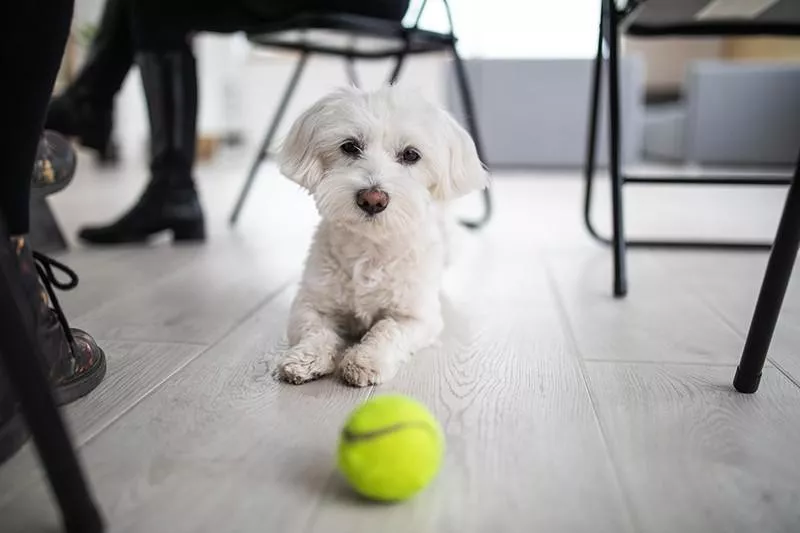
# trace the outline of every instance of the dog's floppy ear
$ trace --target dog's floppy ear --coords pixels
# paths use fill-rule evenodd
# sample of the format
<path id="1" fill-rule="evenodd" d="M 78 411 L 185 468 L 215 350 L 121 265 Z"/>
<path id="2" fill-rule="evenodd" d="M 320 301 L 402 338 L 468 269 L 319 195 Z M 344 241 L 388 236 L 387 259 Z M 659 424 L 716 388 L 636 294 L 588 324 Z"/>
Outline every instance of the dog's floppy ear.
<path id="1" fill-rule="evenodd" d="M 280 148 L 278 159 L 281 173 L 311 192 L 323 177 L 323 168 L 317 148 L 318 138 L 321 127 L 319 120 L 321 103 L 317 103 L 303 113 L 292 125 Z"/>
<path id="2" fill-rule="evenodd" d="M 439 176 L 431 191 L 434 197 L 439 200 L 452 200 L 466 195 L 477 190 L 486 188 L 489 184 L 489 175 L 480 159 L 474 141 L 468 132 L 447 113 L 442 110 L 443 120 L 442 137 L 444 141 L 448 159 L 441 170 L 443 175 Z"/>

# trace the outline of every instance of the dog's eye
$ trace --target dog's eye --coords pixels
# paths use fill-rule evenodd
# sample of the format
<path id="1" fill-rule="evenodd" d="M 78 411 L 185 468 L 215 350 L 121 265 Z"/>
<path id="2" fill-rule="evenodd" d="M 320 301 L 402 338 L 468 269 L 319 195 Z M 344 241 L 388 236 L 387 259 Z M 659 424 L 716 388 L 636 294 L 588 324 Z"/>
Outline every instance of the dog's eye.
<path id="1" fill-rule="evenodd" d="M 355 157 L 360 155 L 362 151 L 361 147 L 357 141 L 351 139 L 346 141 L 340 145 L 340 150 L 347 155 Z"/>
<path id="2" fill-rule="evenodd" d="M 421 159 L 421 155 L 418 150 L 412 147 L 407 147 L 400 155 L 400 161 L 404 164 L 410 165 L 416 163 Z"/>

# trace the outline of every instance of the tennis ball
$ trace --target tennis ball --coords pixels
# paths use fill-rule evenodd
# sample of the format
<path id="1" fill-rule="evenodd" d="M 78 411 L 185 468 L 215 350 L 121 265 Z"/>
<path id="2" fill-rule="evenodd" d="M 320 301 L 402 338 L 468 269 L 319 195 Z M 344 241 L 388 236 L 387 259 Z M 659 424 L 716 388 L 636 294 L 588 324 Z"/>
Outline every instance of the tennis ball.
<path id="1" fill-rule="evenodd" d="M 437 421 L 424 405 L 406 396 L 386 394 L 366 401 L 350 414 L 341 433 L 338 450 L 338 467 L 351 486 L 361 495 L 374 500 L 391 502 L 408 499 L 429 484 L 440 468 L 444 450 L 443 434 Z"/>

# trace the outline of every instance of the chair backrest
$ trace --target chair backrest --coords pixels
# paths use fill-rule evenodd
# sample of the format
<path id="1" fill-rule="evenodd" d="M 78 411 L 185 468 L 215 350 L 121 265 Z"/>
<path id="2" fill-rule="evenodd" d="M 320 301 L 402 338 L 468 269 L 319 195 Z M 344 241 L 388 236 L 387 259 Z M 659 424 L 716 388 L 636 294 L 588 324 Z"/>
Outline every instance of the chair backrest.
<path id="1" fill-rule="evenodd" d="M 441 0 L 444 7 L 448 24 L 448 34 L 453 37 L 454 34 L 454 29 L 452 13 L 448 0 Z M 428 0 L 422 0 L 414 22 L 410 29 L 414 30 L 419 29 L 419 25 L 425 10 L 428 4 Z"/>
<path id="2" fill-rule="evenodd" d="M 253 44 L 324 54 L 328 54 L 369 59 L 395 57 L 399 54 L 415 54 L 439 51 L 450 47 L 455 40 L 452 14 L 448 0 L 442 0 L 447 22 L 447 32 L 438 32 L 421 29 L 420 24 L 426 8 L 429 4 L 428 0 L 422 0 L 410 26 L 399 22 L 343 13 L 312 12 L 300 14 L 289 19 L 277 22 L 256 33 L 247 34 Z"/>

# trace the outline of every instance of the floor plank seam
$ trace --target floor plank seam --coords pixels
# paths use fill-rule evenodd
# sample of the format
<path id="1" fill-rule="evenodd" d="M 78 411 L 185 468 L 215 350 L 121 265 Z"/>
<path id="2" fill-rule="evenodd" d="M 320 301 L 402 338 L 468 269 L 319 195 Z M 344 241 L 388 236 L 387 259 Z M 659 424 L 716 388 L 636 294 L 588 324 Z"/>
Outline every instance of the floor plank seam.
<path id="1" fill-rule="evenodd" d="M 698 298 L 705 303 L 712 312 L 717 313 L 722 323 L 738 336 L 742 343 L 742 349 L 746 340 L 746 334 L 740 332 L 736 325 L 729 321 L 727 317 L 711 302 L 702 297 Z M 766 360 L 770 364 L 792 383 L 797 387 L 800 388 L 800 380 L 797 379 L 788 371 L 774 359 L 768 355 Z M 733 365 L 738 368 L 738 361 Z"/>
<path id="2" fill-rule="evenodd" d="M 691 366 L 714 367 L 722 367 L 735 368 L 738 364 L 734 362 L 727 363 L 723 362 L 709 362 L 687 361 L 664 361 L 625 359 L 596 359 L 583 357 L 583 360 L 590 363 L 607 364 L 645 365 L 676 366 Z"/>
<path id="3" fill-rule="evenodd" d="M 103 303 L 89 311 L 84 312 L 75 316 L 72 320 L 81 320 L 98 312 L 109 306 L 113 305 L 130 298 L 138 296 L 141 293 L 131 291 L 120 294 Z M 148 289 L 149 290 L 159 287 L 180 274 L 186 269 L 194 265 L 195 262 L 188 259 L 176 269 L 172 269 L 165 271 L 163 275 L 159 276 L 149 284 Z"/>
<path id="4" fill-rule="evenodd" d="M 315 521 L 319 513 L 324 498 L 324 494 L 328 491 L 328 487 L 332 486 L 334 479 L 337 474 L 336 468 L 331 468 L 330 472 L 324 483 L 323 488 L 316 499 L 313 504 L 313 509 L 311 510 L 305 523 L 301 530 L 304 533 L 308 533 L 313 531 Z M 367 395 L 363 402 L 366 402 L 372 399 L 377 389 L 377 385 L 370 385 Z"/>
<path id="5" fill-rule="evenodd" d="M 712 312 L 718 314 L 720 319 L 725 326 L 729 328 L 732 332 L 738 336 L 742 343 L 743 348 L 746 340 L 746 334 L 739 331 L 738 327 L 734 324 L 710 301 L 703 297 L 698 298 L 705 303 Z M 768 355 L 766 361 L 774 367 L 792 383 L 797 387 L 800 388 L 800 381 L 793 376 L 774 359 Z M 738 360 L 733 366 L 738 367 Z"/>
<path id="6" fill-rule="evenodd" d="M 787 379 L 798 388 L 800 388 L 800 382 L 796 379 L 776 361 L 768 357 L 767 360 Z"/>
<path id="7" fill-rule="evenodd" d="M 743 342 L 744 338 L 742 334 L 713 303 L 708 300 L 702 289 L 689 282 L 684 281 L 681 275 L 673 275 L 675 270 L 664 266 L 661 262 L 653 261 L 653 264 L 666 275 L 676 278 L 681 287 L 686 291 L 687 296 L 697 301 L 705 308 L 710 311 L 712 316 L 722 325 L 729 329 L 739 337 Z"/>
<path id="8" fill-rule="evenodd" d="M 301 530 L 304 533 L 313 532 L 316 519 L 319 515 L 324 496 L 330 486 L 332 485 L 336 471 L 332 468 L 331 471 L 326 479 L 322 490 L 313 503 L 313 509 L 311 510 L 305 523 Z"/>
<path id="9" fill-rule="evenodd" d="M 100 261 L 115 262 L 128 256 L 133 252 L 138 252 L 138 249 L 124 249 L 106 250 L 101 253 L 94 254 L 92 253 L 87 253 L 88 248 L 73 248 L 62 251 L 58 251 L 53 254 L 53 257 L 63 262 L 69 262 L 70 257 L 80 256 L 81 259 L 86 258 L 99 259 Z M 96 257 L 91 257 L 93 255 Z"/>
<path id="10" fill-rule="evenodd" d="M 138 399 L 112 419 L 83 438 L 74 440 L 76 449 L 82 449 L 93 441 L 105 431 L 122 419 L 125 415 L 158 390 L 168 381 L 179 372 L 186 368 L 224 340 L 243 323 L 256 314 L 263 306 L 267 305 L 295 283 L 297 278 L 292 277 L 262 299 L 217 339 L 180 366 L 176 368 L 148 390 Z M 24 489 L 17 494 L 22 494 L 27 488 L 44 479 L 42 472 L 37 469 L 40 475 L 30 477 Z M 3 505 L 9 505 L 13 498 Z"/>
<path id="11" fill-rule="evenodd" d="M 723 325 L 738 337 L 742 344 L 742 349 L 746 340 L 746 333 L 741 331 L 737 325 L 730 320 L 720 308 L 701 291 L 694 291 L 695 287 L 689 286 L 684 282 L 680 282 L 683 287 L 690 290 L 694 294 L 696 299 L 702 303 Z M 768 355 L 767 362 L 777 369 L 787 379 L 798 388 L 800 388 L 800 381 Z M 731 365 L 738 368 L 738 360 Z M 661 268 L 669 272 L 672 270 L 662 266 Z"/>
<path id="12" fill-rule="evenodd" d="M 550 291 L 553 296 L 560 321 L 565 331 L 565 335 L 568 346 L 573 356 L 577 361 L 579 371 L 584 389 L 589 398 L 592 411 L 613 475 L 613 479 L 622 498 L 631 530 L 637 532 L 643 532 L 643 527 L 634 510 L 634 503 L 623 482 L 622 475 L 618 468 L 615 456 L 611 448 L 607 434 L 600 416 L 596 398 L 592 391 L 588 375 L 572 325 L 569 319 L 566 306 L 561 293 L 557 286 L 549 261 L 545 259 L 543 261 Z"/>
<path id="13" fill-rule="evenodd" d="M 221 335 L 213 342 L 207 345 L 204 349 L 200 351 L 193 357 L 188 359 L 185 363 L 178 367 L 129 406 L 87 438 L 78 444 L 79 448 L 85 447 L 102 433 L 116 423 L 124 416 L 159 389 L 170 379 L 194 363 L 224 340 L 242 324 L 257 313 L 262 307 L 268 304 L 291 286 L 295 282 L 296 278 L 292 277 L 262 299 Z"/>
<path id="14" fill-rule="evenodd" d="M 98 337 L 94 339 L 102 346 L 105 344 L 130 343 L 153 345 L 176 346 L 184 346 L 206 348 L 210 346 L 210 344 L 206 343 L 187 341 L 161 340 L 150 340 L 138 338 L 124 338 L 120 337 L 110 338 Z"/>

